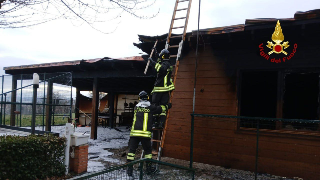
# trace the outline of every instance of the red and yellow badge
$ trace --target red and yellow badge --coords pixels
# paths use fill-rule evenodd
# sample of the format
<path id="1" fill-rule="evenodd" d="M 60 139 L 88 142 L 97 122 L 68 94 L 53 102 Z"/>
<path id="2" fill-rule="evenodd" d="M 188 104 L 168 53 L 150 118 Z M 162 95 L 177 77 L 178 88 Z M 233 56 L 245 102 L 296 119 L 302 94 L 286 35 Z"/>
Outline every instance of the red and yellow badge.
<path id="1" fill-rule="evenodd" d="M 260 55 L 266 59 L 267 60 L 269 60 L 271 54 L 276 53 L 274 54 L 279 54 L 283 53 L 284 55 L 288 55 L 288 53 L 284 50 L 286 49 L 290 46 L 288 41 L 284 42 L 284 35 L 283 35 L 281 26 L 279 20 L 278 20 L 274 31 L 271 38 L 272 39 L 271 43 L 270 41 L 267 41 L 267 43 L 266 47 L 267 47 L 272 50 L 267 53 L 264 52 L 263 44 L 262 42 L 259 46 L 260 51 Z M 289 56 L 281 57 L 277 57 L 271 58 L 270 62 L 278 63 L 285 62 L 293 57 L 295 53 L 297 48 L 297 44 L 294 44 L 292 54 L 291 52 Z"/>
<path id="2" fill-rule="evenodd" d="M 273 50 L 267 53 L 270 55 L 273 53 L 277 53 L 278 54 L 282 53 L 286 55 L 288 53 L 283 50 L 289 47 L 289 43 L 288 41 L 281 43 L 284 39 L 284 36 L 282 32 L 282 28 L 281 28 L 279 20 L 278 20 L 276 25 L 274 33 L 272 34 L 272 38 L 271 38 L 275 43 L 274 45 L 272 42 L 268 41 L 268 45 L 265 45 L 269 48 Z"/>

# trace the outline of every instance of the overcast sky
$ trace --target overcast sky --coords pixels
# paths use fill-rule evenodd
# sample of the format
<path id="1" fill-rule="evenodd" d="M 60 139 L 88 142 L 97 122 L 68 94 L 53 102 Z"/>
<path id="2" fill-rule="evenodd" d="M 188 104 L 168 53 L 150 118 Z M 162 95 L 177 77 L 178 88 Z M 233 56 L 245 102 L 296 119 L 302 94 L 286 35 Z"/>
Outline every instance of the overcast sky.
<path id="1" fill-rule="evenodd" d="M 138 41 L 138 34 L 145 35 L 161 35 L 168 32 L 175 2 L 175 0 L 157 0 L 153 6 L 138 13 L 152 16 L 151 15 L 159 11 L 159 13 L 155 18 L 149 19 L 139 19 L 128 14 L 122 14 L 121 18 L 113 21 L 109 21 L 98 27 L 104 31 L 110 32 L 116 29 L 113 33 L 108 34 L 104 34 L 89 27 L 85 24 L 79 25 L 66 20 L 57 20 L 45 24 L 27 28 L 15 29 L 0 29 L 0 74 L 4 74 L 3 67 L 24 65 L 62 61 L 66 61 L 107 57 L 117 58 L 120 57 L 127 57 L 140 55 L 141 51 L 132 44 Z M 264 18 L 293 18 L 295 11 L 306 11 L 316 9 L 320 9 L 320 0 L 217 0 L 201 0 L 201 7 L 200 29 L 218 27 L 245 23 L 245 19 Z M 192 31 L 197 29 L 197 20 L 199 0 L 193 0 L 188 27 L 188 32 Z M 105 14 L 107 19 L 112 14 Z"/>

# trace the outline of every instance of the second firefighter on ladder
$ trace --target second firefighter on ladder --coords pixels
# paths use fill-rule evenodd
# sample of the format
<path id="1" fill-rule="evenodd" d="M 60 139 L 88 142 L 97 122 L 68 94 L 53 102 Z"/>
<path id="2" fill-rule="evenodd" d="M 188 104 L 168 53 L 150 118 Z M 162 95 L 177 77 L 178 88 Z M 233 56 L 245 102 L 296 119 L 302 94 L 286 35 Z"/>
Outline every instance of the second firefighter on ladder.
<path id="1" fill-rule="evenodd" d="M 153 61 L 150 57 L 149 59 L 151 63 L 151 66 L 155 66 L 154 67 L 157 72 L 157 77 L 155 82 L 154 87 L 151 93 L 152 95 L 152 104 L 157 105 L 166 105 L 169 103 L 170 97 L 170 92 L 175 89 L 174 85 L 171 78 L 172 74 L 173 67 L 170 62 L 169 60 L 170 56 L 170 52 L 168 50 L 164 49 L 160 52 L 157 62 Z M 167 111 L 165 111 L 158 115 L 156 115 L 154 125 L 155 128 L 163 128 L 165 124 Z"/>

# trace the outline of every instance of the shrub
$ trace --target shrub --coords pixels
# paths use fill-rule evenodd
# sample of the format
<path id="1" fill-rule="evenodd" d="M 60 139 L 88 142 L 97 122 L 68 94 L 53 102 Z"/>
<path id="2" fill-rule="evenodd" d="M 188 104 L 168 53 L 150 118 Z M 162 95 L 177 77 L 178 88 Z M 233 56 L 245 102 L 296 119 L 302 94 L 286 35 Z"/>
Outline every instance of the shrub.
<path id="1" fill-rule="evenodd" d="M 65 172 L 64 160 L 65 138 L 56 137 L 52 135 L 39 136 L 31 135 L 29 136 L 0 136 L 0 179 L 8 179 L 12 180 L 19 179 L 33 180 L 38 179 L 43 179 L 52 177 L 63 176 Z"/>

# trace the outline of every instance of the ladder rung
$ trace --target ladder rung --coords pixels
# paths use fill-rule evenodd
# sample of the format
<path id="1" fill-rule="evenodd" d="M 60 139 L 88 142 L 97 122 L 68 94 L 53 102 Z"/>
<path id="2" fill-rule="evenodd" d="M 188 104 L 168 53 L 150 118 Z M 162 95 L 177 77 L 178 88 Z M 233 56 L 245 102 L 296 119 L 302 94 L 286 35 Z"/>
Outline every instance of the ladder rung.
<path id="1" fill-rule="evenodd" d="M 169 45 L 169 48 L 178 48 L 180 46 L 178 45 Z"/>
<path id="2" fill-rule="evenodd" d="M 181 9 L 177 9 L 176 11 L 188 10 L 188 8 L 183 8 Z"/>
<path id="3" fill-rule="evenodd" d="M 151 139 L 151 141 L 160 143 L 162 141 L 160 140 Z"/>
<path id="4" fill-rule="evenodd" d="M 176 58 L 178 56 L 176 55 L 170 55 L 170 58 Z"/>
<path id="5" fill-rule="evenodd" d="M 172 29 L 184 28 L 184 26 L 180 26 L 178 27 L 173 27 Z"/>
<path id="6" fill-rule="evenodd" d="M 153 150 L 152 153 L 153 155 L 157 155 L 158 153 L 158 152 Z"/>
<path id="7" fill-rule="evenodd" d="M 178 35 L 180 36 L 172 36 L 169 38 L 182 38 L 182 35 Z"/>
<path id="8" fill-rule="evenodd" d="M 178 3 L 188 1 L 190 0 L 180 0 L 182 1 L 178 1 Z"/>
<path id="9" fill-rule="evenodd" d="M 179 18 L 175 18 L 174 20 L 186 19 L 186 17 L 181 17 Z"/>

